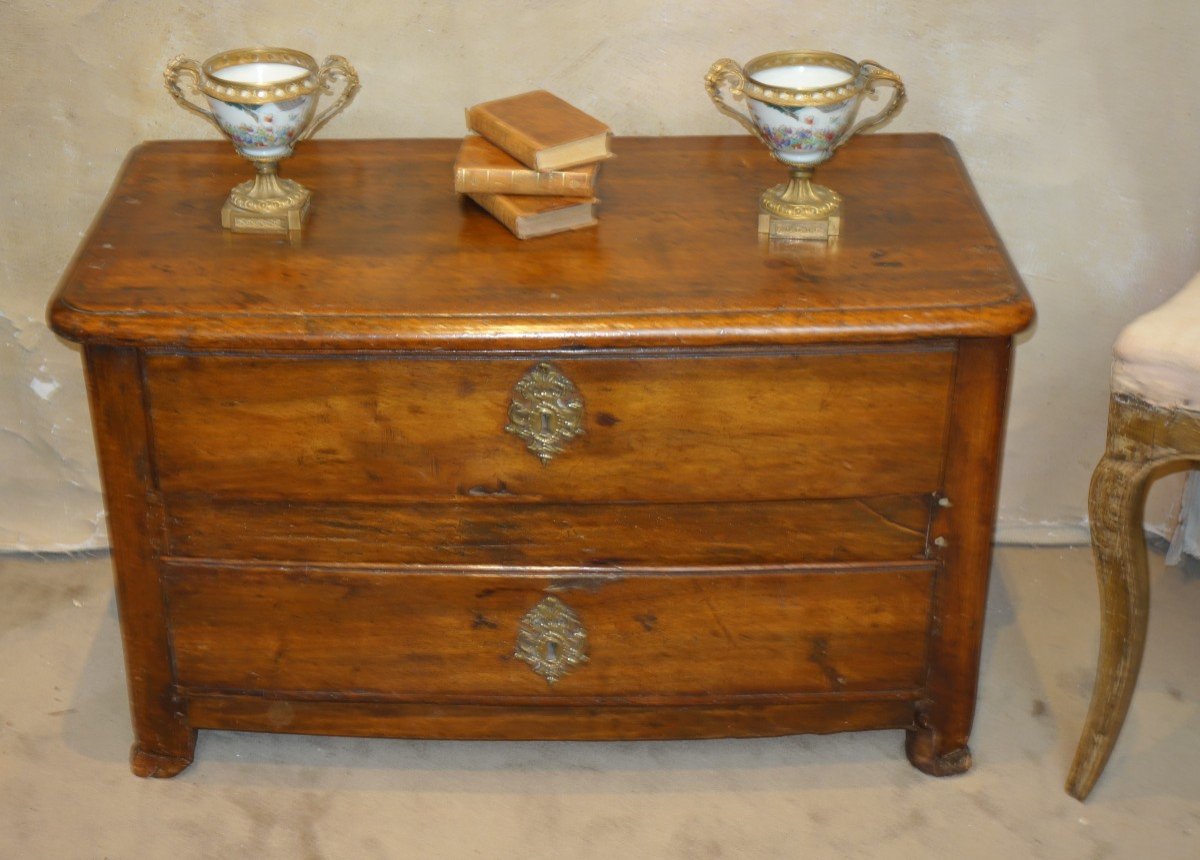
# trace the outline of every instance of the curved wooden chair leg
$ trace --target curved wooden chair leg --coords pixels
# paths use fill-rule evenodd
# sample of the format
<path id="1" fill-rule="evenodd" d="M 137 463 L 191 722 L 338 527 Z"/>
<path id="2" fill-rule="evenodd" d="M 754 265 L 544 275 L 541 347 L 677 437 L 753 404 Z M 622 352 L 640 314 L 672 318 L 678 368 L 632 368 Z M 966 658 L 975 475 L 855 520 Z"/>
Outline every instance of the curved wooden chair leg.
<path id="1" fill-rule="evenodd" d="M 1082 801 L 1089 794 L 1107 762 L 1126 717 L 1143 656 L 1148 620 L 1148 571 L 1142 521 L 1142 509 L 1151 463 L 1120 458 L 1113 455 L 1111 448 L 1093 474 L 1089 504 L 1092 527 L 1092 540 L 1101 595 L 1101 644 L 1097 677 L 1086 722 L 1066 783 L 1067 792 Z"/>
<path id="2" fill-rule="evenodd" d="M 1089 794 L 1108 761 L 1125 720 L 1141 664 L 1146 639 L 1149 595 L 1146 547 L 1143 532 L 1143 508 L 1148 477 L 1160 467 L 1182 463 L 1200 463 L 1200 412 L 1156 405 L 1129 394 L 1115 392 L 1111 398 L 1106 453 L 1093 475 L 1089 500 L 1093 543 L 1101 600 L 1101 646 L 1097 678 L 1086 722 L 1066 783 L 1067 792 L 1082 801 Z"/>
<path id="3" fill-rule="evenodd" d="M 1117 460 L 1106 455 L 1093 475 L 1089 505 L 1092 522 L 1092 540 L 1101 595 L 1101 644 L 1097 677 L 1085 726 L 1067 780 L 1067 792 L 1080 800 L 1086 798 L 1107 763 L 1127 714 L 1144 651 L 1148 616 L 1148 578 L 1146 552 L 1142 530 L 1142 507 L 1149 470 L 1144 463 Z"/>

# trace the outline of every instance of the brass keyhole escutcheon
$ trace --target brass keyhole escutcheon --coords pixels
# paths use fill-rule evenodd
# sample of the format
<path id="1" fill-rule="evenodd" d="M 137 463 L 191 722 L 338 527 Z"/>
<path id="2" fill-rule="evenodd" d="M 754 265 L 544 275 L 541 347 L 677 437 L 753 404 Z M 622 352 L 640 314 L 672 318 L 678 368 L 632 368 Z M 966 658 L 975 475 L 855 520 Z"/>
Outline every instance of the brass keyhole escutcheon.
<path id="1" fill-rule="evenodd" d="M 577 666 L 587 661 L 587 634 L 577 614 L 565 602 L 550 594 L 527 612 L 520 622 L 514 656 L 529 664 L 532 670 L 546 679 L 548 684 L 553 684 Z"/>
<path id="2" fill-rule="evenodd" d="M 582 397 L 573 383 L 550 362 L 541 362 L 526 373 L 515 385 L 508 413 L 509 420 L 505 429 L 523 440 L 529 450 L 545 463 L 564 450 L 569 441 L 584 434 L 583 421 L 584 410 Z"/>

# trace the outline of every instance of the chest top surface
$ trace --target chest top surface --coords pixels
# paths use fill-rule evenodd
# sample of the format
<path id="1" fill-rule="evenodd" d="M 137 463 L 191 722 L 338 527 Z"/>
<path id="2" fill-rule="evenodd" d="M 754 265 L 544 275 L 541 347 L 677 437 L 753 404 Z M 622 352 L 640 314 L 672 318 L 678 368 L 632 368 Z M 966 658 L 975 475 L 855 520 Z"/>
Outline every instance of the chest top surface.
<path id="1" fill-rule="evenodd" d="M 54 330 L 81 342 L 206 349 L 305 351 L 396 349 L 543 349 L 792 344 L 1013 334 L 1030 322 L 1033 307 L 966 176 L 952 143 L 937 135 L 877 135 L 854 140 L 817 174 L 845 198 L 843 233 L 836 245 L 768 242 L 755 232 L 758 193 L 787 174 L 749 137 L 619 138 L 616 158 L 602 167 L 600 221 L 596 228 L 522 242 L 451 188 L 457 140 L 372 140 L 308 142 L 283 170 L 315 191 L 313 212 L 300 239 L 228 234 L 219 226 L 218 211 L 231 186 L 246 177 L 248 167 L 224 142 L 152 142 L 134 149 L 50 307 Z"/>

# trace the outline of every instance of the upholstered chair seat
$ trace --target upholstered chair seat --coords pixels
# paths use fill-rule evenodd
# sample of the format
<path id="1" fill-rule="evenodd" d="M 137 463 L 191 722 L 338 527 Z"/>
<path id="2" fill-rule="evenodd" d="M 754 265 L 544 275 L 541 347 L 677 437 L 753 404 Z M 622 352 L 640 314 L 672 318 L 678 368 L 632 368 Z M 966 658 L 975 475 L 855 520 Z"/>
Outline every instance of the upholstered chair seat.
<path id="1" fill-rule="evenodd" d="M 1115 343 L 1112 376 L 1112 392 L 1127 394 L 1164 408 L 1179 409 L 1200 412 L 1200 273 L 1188 285 L 1164 304 L 1140 317 L 1123 330 Z"/>

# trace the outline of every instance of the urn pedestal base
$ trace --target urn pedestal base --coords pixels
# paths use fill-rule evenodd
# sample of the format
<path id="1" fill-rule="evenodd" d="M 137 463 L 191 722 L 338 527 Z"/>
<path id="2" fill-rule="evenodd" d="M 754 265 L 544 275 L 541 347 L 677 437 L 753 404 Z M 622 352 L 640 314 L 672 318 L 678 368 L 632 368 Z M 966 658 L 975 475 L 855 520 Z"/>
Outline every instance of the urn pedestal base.
<path id="1" fill-rule="evenodd" d="M 774 239 L 799 239 L 824 241 L 840 235 L 842 197 L 830 189 L 812 182 L 812 168 L 792 166 L 790 182 L 769 188 L 760 196 L 758 232 Z"/>
<path id="2" fill-rule="evenodd" d="M 310 200 L 306 200 L 301 208 L 270 214 L 243 209 L 227 200 L 221 209 L 221 223 L 224 228 L 236 233 L 257 233 L 288 234 L 300 231 L 310 209 Z"/>
<path id="3" fill-rule="evenodd" d="M 836 239 L 840 235 L 841 219 L 840 206 L 834 213 L 818 220 L 801 220 L 784 218 L 760 209 L 758 220 L 758 233 L 766 235 L 769 239 L 792 240 L 829 241 Z"/>
<path id="4" fill-rule="evenodd" d="M 254 180 L 245 182 L 235 187 L 221 209 L 221 223 L 224 228 L 236 233 L 258 233 L 287 234 L 301 230 L 310 208 L 312 194 L 308 189 L 293 180 L 281 179 L 276 175 L 277 165 L 272 162 L 258 165 L 259 171 Z"/>

